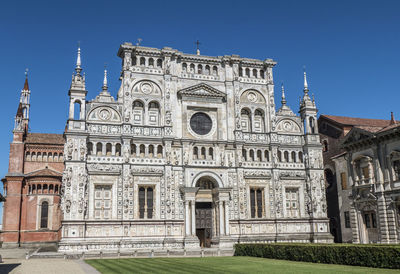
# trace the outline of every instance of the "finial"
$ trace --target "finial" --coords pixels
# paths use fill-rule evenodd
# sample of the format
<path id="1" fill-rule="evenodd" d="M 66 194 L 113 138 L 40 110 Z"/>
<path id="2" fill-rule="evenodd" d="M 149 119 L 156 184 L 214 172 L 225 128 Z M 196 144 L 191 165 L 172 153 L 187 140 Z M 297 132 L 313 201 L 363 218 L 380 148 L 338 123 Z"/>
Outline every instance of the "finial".
<path id="1" fill-rule="evenodd" d="M 106 63 L 104 66 L 104 75 L 103 86 L 103 90 L 107 90 L 108 86 L 107 85 L 107 74 Z"/>
<path id="2" fill-rule="evenodd" d="M 25 70 L 25 77 L 28 78 L 28 73 L 29 69 L 27 67 Z"/>
<path id="3" fill-rule="evenodd" d="M 281 85 L 282 95 L 282 102 L 281 100 L 282 106 L 287 104 L 285 103 L 287 102 L 285 98 L 285 93 L 284 86 L 283 81 Z"/>
<path id="4" fill-rule="evenodd" d="M 82 70 L 81 67 L 81 55 L 80 42 L 78 41 L 77 59 L 76 64 L 76 69 L 75 69 L 78 74 L 80 74 L 81 70 Z"/>
<path id="5" fill-rule="evenodd" d="M 200 55 L 200 51 L 199 46 L 201 44 L 198 39 L 195 43 L 196 45 L 196 54 L 199 55 Z"/>
<path id="6" fill-rule="evenodd" d="M 304 68 L 304 92 L 307 93 L 308 93 L 308 85 L 307 80 L 306 69 L 304 65 L 303 70 Z"/>
<path id="7" fill-rule="evenodd" d="M 140 46 L 140 45 L 143 40 L 142 38 L 138 38 L 137 41 L 139 41 L 135 44 L 138 46 Z"/>
<path id="8" fill-rule="evenodd" d="M 24 86 L 23 90 L 27 91 L 29 90 L 28 77 L 28 71 L 29 71 L 27 67 L 25 70 L 25 79 Z"/>

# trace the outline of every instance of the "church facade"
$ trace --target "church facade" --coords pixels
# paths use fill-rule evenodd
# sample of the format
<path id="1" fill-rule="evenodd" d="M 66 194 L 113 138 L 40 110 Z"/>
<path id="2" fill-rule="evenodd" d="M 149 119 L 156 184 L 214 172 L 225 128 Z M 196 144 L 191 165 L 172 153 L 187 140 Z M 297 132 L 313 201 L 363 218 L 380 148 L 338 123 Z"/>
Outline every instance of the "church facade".
<path id="1" fill-rule="evenodd" d="M 327 214 L 321 146 L 316 123 L 317 109 L 314 101 L 310 98 L 306 78 L 304 73 L 304 94 L 300 104 L 300 116 L 295 115 L 287 105 L 282 87 L 282 107 L 276 111 L 274 95 L 273 68 L 276 63 L 272 59 L 260 60 L 242 58 L 236 55 L 219 57 L 187 54 L 171 48 L 156 49 L 123 43 L 117 54 L 122 60 L 121 83 L 116 100 L 108 91 L 106 70 L 101 93 L 94 99 L 88 102 L 79 49 L 76 69 L 69 92 L 70 101 L 69 114 L 65 134 L 64 161 L 65 167 L 62 179 L 62 203 L 63 220 L 59 252 L 78 252 L 140 248 L 188 248 L 211 247 L 230 248 L 237 242 L 332 242 Z"/>

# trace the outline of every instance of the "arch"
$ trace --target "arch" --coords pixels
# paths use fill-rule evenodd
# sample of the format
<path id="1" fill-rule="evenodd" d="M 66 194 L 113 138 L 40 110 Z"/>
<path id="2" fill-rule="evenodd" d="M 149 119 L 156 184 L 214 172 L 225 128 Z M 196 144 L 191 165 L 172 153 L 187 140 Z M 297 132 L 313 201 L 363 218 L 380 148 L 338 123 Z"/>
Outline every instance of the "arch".
<path id="1" fill-rule="evenodd" d="M 203 68 L 201 64 L 199 64 L 197 68 L 197 72 L 198 74 L 202 74 L 203 72 Z"/>
<path id="2" fill-rule="evenodd" d="M 139 147 L 139 149 L 140 157 L 143 158 L 145 157 L 145 145 L 143 144 L 142 143 Z"/>
<path id="3" fill-rule="evenodd" d="M 265 131 L 265 127 L 264 112 L 262 109 L 256 109 L 254 115 L 254 130 L 255 132 L 259 132 L 261 133 Z"/>
<path id="4" fill-rule="evenodd" d="M 222 186 L 223 188 L 223 183 L 221 179 L 218 175 L 213 172 L 209 171 L 201 171 L 193 178 L 192 183 L 192 187 L 195 187 L 198 180 L 202 178 L 206 178 L 212 181 L 215 185 L 215 187 L 221 188 Z"/>
<path id="5" fill-rule="evenodd" d="M 112 154 L 112 144 L 111 143 L 107 143 L 106 146 L 106 156 L 111 156 Z"/>
<path id="6" fill-rule="evenodd" d="M 194 159 L 198 159 L 198 149 L 199 148 L 195 147 L 193 149 L 193 157 Z"/>
<path id="7" fill-rule="evenodd" d="M 259 107 L 260 108 L 264 108 L 267 101 L 264 95 L 258 90 L 253 88 L 251 89 L 245 89 L 241 91 L 240 96 L 240 103 L 250 104 L 252 105 L 256 104 L 260 104 Z"/>
<path id="8" fill-rule="evenodd" d="M 242 151 L 242 157 L 244 161 L 247 161 L 247 150 L 243 148 Z"/>
<path id="9" fill-rule="evenodd" d="M 284 151 L 284 158 L 285 162 L 289 162 L 289 155 L 288 151 Z"/>
<path id="10" fill-rule="evenodd" d="M 140 64 L 141 66 L 145 66 L 146 65 L 146 61 L 145 57 L 141 57 L 140 60 Z"/>
<path id="11" fill-rule="evenodd" d="M 162 145 L 158 145 L 157 148 L 157 156 L 158 158 L 162 158 L 163 156 L 163 146 Z"/>
<path id="12" fill-rule="evenodd" d="M 36 194 L 36 186 L 34 183 L 32 186 L 32 193 L 35 194 Z"/>
<path id="13" fill-rule="evenodd" d="M 205 73 L 206 75 L 210 75 L 211 72 L 210 67 L 211 66 L 207 65 L 205 67 Z"/>
<path id="14" fill-rule="evenodd" d="M 154 146 L 153 145 L 149 145 L 148 150 L 148 156 L 152 158 L 154 157 Z"/>
<path id="15" fill-rule="evenodd" d="M 251 69 L 247 68 L 245 70 L 246 77 L 250 77 L 250 70 Z"/>
<path id="16" fill-rule="evenodd" d="M 29 150 L 27 153 L 26 151 L 26 155 L 25 158 L 27 161 L 31 160 L 31 156 Z"/>
<path id="17" fill-rule="evenodd" d="M 48 203 L 47 201 L 43 201 L 41 204 L 40 224 L 40 228 L 48 228 Z"/>
<path id="18" fill-rule="evenodd" d="M 34 152 L 32 152 L 31 159 L 32 161 L 36 161 L 36 153 Z"/>
<path id="19" fill-rule="evenodd" d="M 87 144 L 88 154 L 91 155 L 93 154 L 93 144 L 94 143 L 90 142 Z"/>
<path id="20" fill-rule="evenodd" d="M 251 113 L 249 109 L 247 108 L 243 108 L 241 111 L 241 123 L 242 131 L 247 132 L 251 132 Z"/>
<path id="21" fill-rule="evenodd" d="M 257 150 L 257 161 L 261 161 L 262 159 L 262 154 L 261 150 Z"/>
<path id="22" fill-rule="evenodd" d="M 195 71 L 195 66 L 192 62 L 190 65 L 190 73 L 194 73 Z"/>
<path id="23" fill-rule="evenodd" d="M 296 152 L 294 151 L 292 151 L 291 154 L 291 158 L 292 162 L 297 162 L 296 156 Z"/>
<path id="24" fill-rule="evenodd" d="M 53 193 L 58 193 L 59 189 L 58 185 L 55 185 L 55 192 Z"/>
<path id="25" fill-rule="evenodd" d="M 139 125 L 143 125 L 144 111 L 145 111 L 143 102 L 139 100 L 136 100 L 132 103 L 133 119 L 134 124 Z"/>
<path id="26" fill-rule="evenodd" d="M 42 157 L 43 161 L 47 161 L 48 160 L 47 153 L 45 152 L 43 152 L 43 156 Z"/>
<path id="27" fill-rule="evenodd" d="M 157 66 L 158 68 L 162 68 L 162 59 L 157 59 Z"/>
<path id="28" fill-rule="evenodd" d="M 265 79 L 265 75 L 264 70 L 260 70 L 259 74 L 260 72 L 260 78 Z"/>
<path id="29" fill-rule="evenodd" d="M 255 78 L 257 78 L 257 70 L 255 69 L 253 69 L 253 75 L 251 75 Z"/>
<path id="30" fill-rule="evenodd" d="M 205 147 L 201 147 L 201 159 L 206 159 L 206 148 Z"/>
<path id="31" fill-rule="evenodd" d="M 298 158 L 300 163 L 303 163 L 303 152 L 299 151 L 301 152 L 298 152 Z"/>
<path id="32" fill-rule="evenodd" d="M 74 101 L 73 112 L 73 120 L 80 120 L 81 118 L 81 104 L 80 100 L 76 100 Z"/>
<path id="33" fill-rule="evenodd" d="M 60 153 L 59 156 L 59 161 L 63 161 L 63 153 Z"/>
<path id="34" fill-rule="evenodd" d="M 136 144 L 131 144 L 131 155 L 136 155 L 136 148 L 137 150 Z"/>
<path id="35" fill-rule="evenodd" d="M 57 152 L 55 152 L 53 156 L 53 161 L 59 161 L 59 157 L 60 158 Z"/>
<path id="36" fill-rule="evenodd" d="M 214 157 L 213 154 L 213 149 L 214 148 L 210 147 L 208 153 L 208 155 L 211 157 L 209 157 L 212 161 Z"/>
<path id="37" fill-rule="evenodd" d="M 183 63 L 182 66 L 182 70 L 183 72 L 187 72 L 187 63 Z"/>
<path id="38" fill-rule="evenodd" d="M 54 192 L 54 186 L 55 185 L 51 184 L 49 186 L 49 193 L 53 194 Z"/>
<path id="39" fill-rule="evenodd" d="M 282 153 L 279 149 L 277 153 L 278 159 L 279 160 L 277 161 L 282 162 Z"/>
<path id="40" fill-rule="evenodd" d="M 213 66 L 213 75 L 216 76 L 218 75 L 218 70 L 217 66 Z"/>
<path id="41" fill-rule="evenodd" d="M 323 146 L 323 152 L 327 152 L 329 148 L 328 145 L 328 141 L 327 140 L 323 140 L 322 144 Z"/>
<path id="42" fill-rule="evenodd" d="M 252 161 L 255 161 L 254 152 L 254 150 L 252 149 L 250 149 L 250 154 L 249 152 L 250 156 L 250 160 Z"/>
<path id="43" fill-rule="evenodd" d="M 42 156 L 41 152 L 38 152 L 37 155 L 37 161 L 42 161 Z"/>
<path id="44" fill-rule="evenodd" d="M 148 115 L 149 125 L 158 126 L 159 126 L 160 116 L 160 106 L 158 102 L 156 101 L 151 101 L 148 106 Z"/>
<path id="45" fill-rule="evenodd" d="M 154 59 L 153 58 L 149 58 L 148 61 L 149 67 L 154 67 Z"/>
<path id="46" fill-rule="evenodd" d="M 132 62 L 133 66 L 136 66 L 137 64 L 137 60 L 136 56 L 133 56 L 132 58 Z"/>
<path id="47" fill-rule="evenodd" d="M 309 124 L 310 132 L 311 134 L 315 134 L 316 132 L 315 125 L 315 121 L 314 117 L 309 117 Z"/>
<path id="48" fill-rule="evenodd" d="M 52 152 L 49 152 L 48 155 L 48 161 L 52 162 L 53 161 L 54 161 Z"/>
<path id="49" fill-rule="evenodd" d="M 116 146 L 115 155 L 117 156 L 121 156 L 121 144 L 117 143 Z"/>
<path id="50" fill-rule="evenodd" d="M 49 185 L 45 184 L 43 186 L 42 192 L 44 193 L 48 193 L 48 186 Z"/>
<path id="51" fill-rule="evenodd" d="M 264 160 L 268 162 L 270 161 L 269 156 L 269 152 L 270 151 L 266 150 L 264 152 Z"/>
<path id="52" fill-rule="evenodd" d="M 97 156 L 102 156 L 102 152 L 103 144 L 100 142 L 99 141 L 96 145 Z"/>

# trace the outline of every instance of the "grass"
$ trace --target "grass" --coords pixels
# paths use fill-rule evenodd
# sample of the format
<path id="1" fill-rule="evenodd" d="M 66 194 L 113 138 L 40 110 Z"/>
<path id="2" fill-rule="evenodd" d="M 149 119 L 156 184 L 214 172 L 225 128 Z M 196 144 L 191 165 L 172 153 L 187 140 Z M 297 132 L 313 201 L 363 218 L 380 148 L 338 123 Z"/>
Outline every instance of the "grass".
<path id="1" fill-rule="evenodd" d="M 204 273 L 208 274 L 215 273 L 277 273 L 281 274 L 288 273 L 378 273 L 400 273 L 399 270 L 382 269 L 352 266 L 321 264 L 289 261 L 250 257 L 207 257 L 203 258 L 141 258 L 119 259 L 100 259 L 86 260 L 87 263 L 95 268 L 102 273 Z"/>

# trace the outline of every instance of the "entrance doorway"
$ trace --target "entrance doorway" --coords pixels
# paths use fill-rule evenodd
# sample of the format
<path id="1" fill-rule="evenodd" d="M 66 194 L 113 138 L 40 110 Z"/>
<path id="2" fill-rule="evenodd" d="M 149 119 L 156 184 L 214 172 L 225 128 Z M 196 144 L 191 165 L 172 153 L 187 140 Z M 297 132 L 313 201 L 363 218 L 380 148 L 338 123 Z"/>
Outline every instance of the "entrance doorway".
<path id="1" fill-rule="evenodd" d="M 212 227 L 212 203 L 210 202 L 196 202 L 196 207 L 195 211 L 196 215 L 196 235 L 199 239 L 200 243 L 200 247 L 204 248 L 205 247 L 211 247 Z"/>

